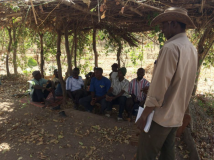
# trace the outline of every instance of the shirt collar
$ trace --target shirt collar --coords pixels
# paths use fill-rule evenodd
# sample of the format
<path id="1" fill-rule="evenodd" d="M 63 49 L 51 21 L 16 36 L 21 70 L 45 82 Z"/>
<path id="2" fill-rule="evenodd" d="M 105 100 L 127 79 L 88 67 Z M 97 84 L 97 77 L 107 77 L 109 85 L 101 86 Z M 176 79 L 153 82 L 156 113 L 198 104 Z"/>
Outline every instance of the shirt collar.
<path id="1" fill-rule="evenodd" d="M 143 78 L 139 81 L 138 81 L 137 77 L 136 80 L 137 82 L 140 82 L 144 80 L 144 78 Z"/>
<path id="2" fill-rule="evenodd" d="M 124 82 L 125 81 L 125 77 L 122 81 L 119 81 L 119 77 L 117 78 L 116 78 L 118 82 Z"/>
<path id="3" fill-rule="evenodd" d="M 178 34 L 177 34 L 169 39 L 169 40 L 164 43 L 166 44 L 178 38 L 183 37 L 187 37 L 186 33 L 180 33 Z"/>

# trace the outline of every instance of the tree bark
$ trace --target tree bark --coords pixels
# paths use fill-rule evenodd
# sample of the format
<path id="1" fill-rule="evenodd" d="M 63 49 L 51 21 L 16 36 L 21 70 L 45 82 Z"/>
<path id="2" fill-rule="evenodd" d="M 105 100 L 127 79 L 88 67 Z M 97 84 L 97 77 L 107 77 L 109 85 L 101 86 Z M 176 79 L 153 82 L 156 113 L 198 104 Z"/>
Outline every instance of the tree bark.
<path id="1" fill-rule="evenodd" d="M 71 55 L 69 47 L 68 34 L 68 27 L 66 27 L 64 28 L 65 36 L 65 46 L 67 57 L 68 68 L 67 69 L 67 74 L 70 75 L 72 69 L 71 66 Z"/>
<path id="2" fill-rule="evenodd" d="M 43 35 L 45 34 L 39 33 L 40 39 L 40 46 L 41 50 L 40 55 L 40 64 L 41 74 L 44 79 L 44 56 L 43 43 Z"/>
<path id="3" fill-rule="evenodd" d="M 94 57 L 94 61 L 95 67 L 98 67 L 98 53 L 96 47 L 96 28 L 94 28 L 93 31 L 93 45 Z"/>
<path id="4" fill-rule="evenodd" d="M 122 50 L 122 45 L 120 40 L 118 38 L 117 40 L 118 45 L 117 56 L 118 65 L 119 69 L 121 66 L 120 62 L 120 58 Z"/>
<path id="5" fill-rule="evenodd" d="M 67 94 L 66 95 L 65 83 L 62 76 L 61 59 L 60 61 L 61 51 L 61 47 L 60 49 L 61 41 L 61 34 L 62 36 L 61 30 L 57 30 L 57 37 L 58 35 L 57 40 L 57 53 L 56 57 L 58 69 L 58 75 L 62 89 L 63 93 L 64 103 L 66 102 Z"/>
<path id="6" fill-rule="evenodd" d="M 9 67 L 9 55 L 11 51 L 12 40 L 11 29 L 12 28 L 7 28 L 9 36 L 9 40 L 8 49 L 6 57 L 6 66 L 7 76 L 11 75 L 10 74 Z"/>
<path id="7" fill-rule="evenodd" d="M 74 64 L 76 68 L 77 66 L 77 59 L 76 61 L 77 57 L 77 31 L 75 28 L 74 35 Z"/>
<path id="8" fill-rule="evenodd" d="M 74 42 L 75 41 L 73 37 L 73 41 L 71 51 L 71 71 L 73 67 L 73 62 L 74 50 L 74 45 L 75 47 Z"/>
<path id="9" fill-rule="evenodd" d="M 201 68 L 202 65 L 204 60 L 210 49 L 214 43 L 214 34 L 212 26 L 208 26 L 205 30 L 200 40 L 199 41 L 197 48 L 198 50 L 198 62 L 196 78 L 193 91 L 192 95 L 195 95 L 197 90 L 198 84 Z"/>
<path id="10" fill-rule="evenodd" d="M 16 29 L 17 28 L 13 27 L 13 45 L 14 43 L 13 48 L 13 59 L 14 73 L 16 76 L 18 74 L 17 69 L 17 57 L 16 59 L 17 53 L 17 44 L 16 33 Z"/>

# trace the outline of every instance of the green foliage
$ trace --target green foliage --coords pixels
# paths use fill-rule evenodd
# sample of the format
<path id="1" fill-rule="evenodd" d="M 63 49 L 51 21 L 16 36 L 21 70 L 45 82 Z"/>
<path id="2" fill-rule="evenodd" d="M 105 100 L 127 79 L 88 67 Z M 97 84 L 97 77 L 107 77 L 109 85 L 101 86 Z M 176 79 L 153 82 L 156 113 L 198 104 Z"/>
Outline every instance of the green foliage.
<path id="1" fill-rule="evenodd" d="M 32 68 L 36 66 L 37 66 L 37 61 L 31 57 L 28 59 L 28 67 Z"/>
<path id="2" fill-rule="evenodd" d="M 203 66 L 205 66 L 207 68 L 214 67 L 214 46 L 212 46 L 209 51 L 203 62 Z"/>

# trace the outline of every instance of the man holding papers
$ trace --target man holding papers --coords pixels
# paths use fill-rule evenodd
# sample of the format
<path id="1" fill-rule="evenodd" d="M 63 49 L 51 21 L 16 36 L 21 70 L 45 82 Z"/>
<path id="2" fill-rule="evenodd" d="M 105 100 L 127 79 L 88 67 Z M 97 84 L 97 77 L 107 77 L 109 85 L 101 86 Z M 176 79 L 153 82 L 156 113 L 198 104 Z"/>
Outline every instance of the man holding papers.
<path id="1" fill-rule="evenodd" d="M 138 128 L 143 132 L 140 135 L 137 156 L 137 160 L 155 160 L 159 152 L 161 152 L 159 159 L 162 160 L 175 160 L 175 155 L 174 151 L 175 137 L 177 128 L 181 126 L 184 115 L 189 103 L 193 89 L 197 70 L 197 52 L 195 48 L 188 39 L 184 29 L 189 28 L 195 28 L 195 26 L 188 15 L 186 10 L 182 8 L 176 8 L 172 7 L 165 10 L 165 12 L 159 15 L 152 21 L 151 25 L 162 24 L 162 32 L 167 40 L 159 53 L 159 55 L 154 67 L 153 75 L 145 104 L 145 108 L 137 123 Z M 151 126 L 147 134 L 143 131 L 149 115 L 154 111 L 153 121 L 151 122 Z"/>

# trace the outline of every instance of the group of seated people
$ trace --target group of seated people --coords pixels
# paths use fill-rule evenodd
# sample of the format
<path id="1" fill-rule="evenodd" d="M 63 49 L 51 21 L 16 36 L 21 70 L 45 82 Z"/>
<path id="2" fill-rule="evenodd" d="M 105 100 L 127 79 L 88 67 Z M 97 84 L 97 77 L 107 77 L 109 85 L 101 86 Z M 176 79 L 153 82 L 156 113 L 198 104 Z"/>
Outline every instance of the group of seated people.
<path id="1" fill-rule="evenodd" d="M 118 121 L 123 120 L 123 114 L 124 110 L 127 112 L 128 116 L 127 118 L 131 119 L 134 111 L 138 110 L 139 106 L 143 106 L 145 102 L 147 92 L 150 84 L 145 78 L 144 80 L 145 71 L 142 67 L 137 70 L 137 77 L 129 82 L 125 77 L 127 70 L 125 67 L 118 69 L 118 64 L 113 64 L 109 79 L 103 76 L 103 68 L 94 67 L 94 72 L 90 72 L 86 75 L 86 79 L 84 80 L 79 75 L 80 71 L 79 68 L 74 68 L 70 74 L 71 76 L 66 79 L 66 85 L 67 96 L 73 101 L 75 109 L 78 109 L 79 105 L 83 106 L 87 112 L 91 112 L 94 108 L 97 103 L 101 104 L 100 114 L 104 114 L 108 117 L 112 116 L 111 115 L 113 105 L 119 105 Z M 62 90 L 61 85 L 58 78 L 58 73 L 56 69 L 54 72 L 55 77 L 52 81 L 43 79 L 39 71 L 34 71 L 33 74 L 34 79 L 32 81 L 35 83 L 31 83 L 31 93 L 32 101 L 39 102 L 45 102 L 46 104 L 46 99 L 49 93 L 52 92 L 54 96 L 62 95 Z"/>

